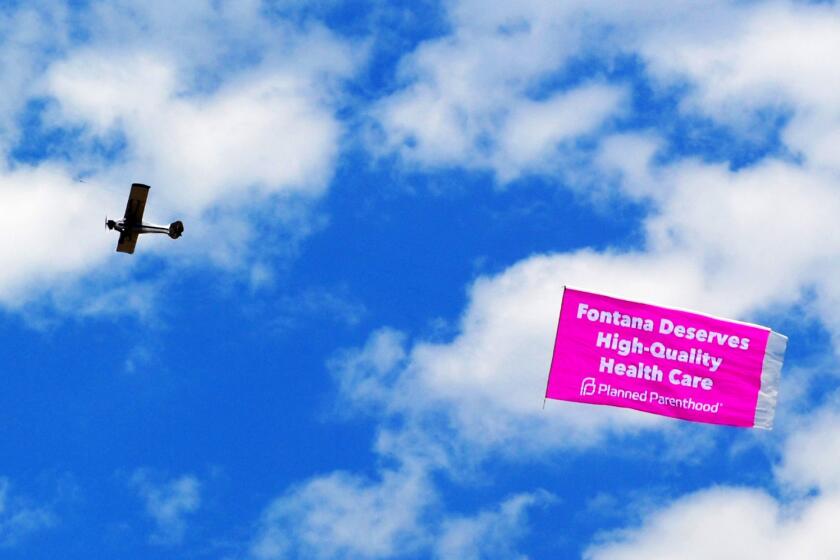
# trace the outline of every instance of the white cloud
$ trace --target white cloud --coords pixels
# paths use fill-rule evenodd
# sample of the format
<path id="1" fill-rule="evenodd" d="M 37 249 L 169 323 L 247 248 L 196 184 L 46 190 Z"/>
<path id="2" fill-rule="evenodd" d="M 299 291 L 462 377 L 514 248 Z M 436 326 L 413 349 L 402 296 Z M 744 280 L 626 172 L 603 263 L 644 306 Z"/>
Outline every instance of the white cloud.
<path id="1" fill-rule="evenodd" d="M 395 468 L 382 470 L 377 479 L 371 480 L 339 471 L 316 477 L 294 487 L 273 501 L 263 512 L 250 547 L 250 557 L 261 560 L 288 558 L 386 558 L 426 554 L 441 558 L 513 558 L 516 543 L 527 531 L 525 525 L 529 509 L 551 502 L 554 498 L 542 491 L 511 496 L 494 508 L 480 511 L 472 515 L 447 515 L 441 508 L 437 491 L 429 476 L 429 465 L 413 458 Z"/>
<path id="2" fill-rule="evenodd" d="M 763 105 L 793 103 L 797 106 L 825 106 L 833 101 L 832 89 L 837 87 L 840 77 L 836 70 L 837 64 L 830 55 L 840 47 L 837 31 L 840 17 L 836 6 L 787 2 L 770 2 L 736 6 L 728 9 L 729 21 L 712 20 L 693 27 L 694 32 L 685 32 L 688 25 L 650 34 L 649 42 L 642 45 L 642 52 L 649 60 L 654 71 L 665 77 L 689 77 L 697 87 L 692 99 L 705 109 L 719 111 L 757 108 Z"/>
<path id="3" fill-rule="evenodd" d="M 780 554 L 775 536 L 784 528 L 779 526 L 779 508 L 772 498 L 760 491 L 742 489 L 726 488 L 705 491 L 678 501 L 664 511 L 658 512 L 648 519 L 644 528 L 641 532 L 617 536 L 618 543 L 607 542 L 589 549 L 583 556 L 588 560 L 616 560 L 647 559 L 652 560 L 680 558 L 684 560 L 713 558 L 730 559 L 788 558 Z M 805 555 L 809 558 L 828 558 L 833 556 L 817 556 Z"/>
<path id="4" fill-rule="evenodd" d="M 584 556 L 587 560 L 684 559 L 703 558 L 780 560 L 789 558 L 832 559 L 840 556 L 840 538 L 833 528 L 840 513 L 840 471 L 835 460 L 840 438 L 838 434 L 840 422 L 835 402 L 807 419 L 787 440 L 782 449 L 782 460 L 777 471 L 777 479 L 784 491 L 783 498 L 774 497 L 764 490 L 747 488 L 715 487 L 685 496 L 647 515 L 640 526 L 602 535 L 598 542 L 590 547 Z M 814 490 L 812 496 L 803 492 Z"/>
<path id="5" fill-rule="evenodd" d="M 715 294 L 725 294 L 749 307 L 755 308 L 776 301 L 794 301 L 798 296 L 798 290 L 809 285 L 827 285 L 832 272 L 831 257 L 840 253 L 839 231 L 835 217 L 840 207 L 840 196 L 831 177 L 808 171 L 796 166 L 769 161 L 740 172 L 731 172 L 723 168 L 688 164 L 679 166 L 665 178 L 675 185 L 664 195 L 658 214 L 646 221 L 653 249 L 672 248 L 687 252 L 702 267 L 706 283 Z"/>
<path id="6" fill-rule="evenodd" d="M 34 533 L 47 529 L 55 525 L 57 520 L 49 508 L 41 507 L 33 507 L 10 493 L 11 483 L 6 477 L 0 477 L 0 547 L 13 547 Z"/>
<path id="7" fill-rule="evenodd" d="M 454 517 L 447 520 L 442 524 L 441 534 L 435 547 L 435 556 L 442 559 L 458 558 L 462 560 L 527 558 L 515 552 L 515 542 L 527 532 L 526 525 L 528 509 L 552 499 L 545 492 L 530 494 L 520 494 L 507 499 L 494 510 L 485 510 L 471 517 Z"/>
<path id="8" fill-rule="evenodd" d="M 836 398 L 822 409 L 801 421 L 784 444 L 782 460 L 776 471 L 777 478 L 785 484 L 801 491 L 818 490 L 828 493 L 840 494 L 840 468 L 835 460 L 840 449 L 840 411 Z"/>
<path id="9" fill-rule="evenodd" d="M 674 92 L 673 86 L 683 87 L 680 104 L 689 117 L 700 112 L 726 123 L 740 136 L 765 141 L 778 121 L 766 118 L 768 111 L 789 117 L 782 129 L 781 139 L 790 150 L 812 164 L 837 170 L 840 160 L 834 147 L 840 134 L 840 115 L 834 103 L 840 72 L 834 53 L 840 48 L 840 10 L 832 4 L 792 2 L 664 2 L 652 0 L 618 6 L 610 2 L 565 2 L 561 4 L 537 0 L 493 8 L 470 0 L 462 0 L 446 5 L 451 34 L 423 42 L 401 61 L 401 88 L 383 100 L 373 113 L 384 131 L 384 149 L 400 153 L 408 162 L 432 166 L 460 166 L 493 169 L 502 183 L 528 172 L 549 173 L 568 172 L 558 141 L 598 132 L 611 116 L 622 115 L 621 82 L 605 84 L 611 91 L 611 101 L 603 100 L 595 112 L 590 88 L 574 82 L 550 89 L 577 58 L 595 58 L 607 72 L 620 57 L 637 56 L 651 77 L 654 94 Z M 570 98 L 560 107 L 541 98 L 547 94 Z M 535 102 L 541 110 L 528 110 Z M 541 118 L 527 119 L 528 112 Z"/>
<path id="10" fill-rule="evenodd" d="M 367 311 L 364 305 L 348 296 L 347 291 L 341 288 L 330 289 L 313 287 L 292 295 L 282 297 L 270 311 L 272 317 L 270 321 L 271 325 L 279 330 L 286 330 L 298 328 L 303 321 L 312 317 L 318 317 L 319 322 L 330 322 L 351 327 L 358 324 Z"/>
<path id="11" fill-rule="evenodd" d="M 610 116 L 618 110 L 623 93 L 620 88 L 589 84 L 570 92 L 558 94 L 547 100 L 535 101 L 525 98 L 518 100 L 499 100 L 496 105 L 486 108 L 475 99 L 453 102 L 441 94 L 420 86 L 383 102 L 380 108 L 380 119 L 384 127 L 387 145 L 408 159 L 435 166 L 456 165 L 494 169 L 503 181 L 511 180 L 524 172 L 540 171 L 558 156 L 559 145 L 596 130 Z M 464 88 L 477 97 L 482 97 L 480 90 Z"/>
<path id="12" fill-rule="evenodd" d="M 602 84 L 590 84 L 567 92 L 556 94 L 543 101 L 523 100 L 512 108 L 498 134 L 499 149 L 492 155 L 495 167 L 501 180 L 516 177 L 522 170 L 541 171 L 546 167 L 550 170 L 557 167 L 557 147 L 564 142 L 570 142 L 578 137 L 594 131 L 618 110 L 626 93 L 621 88 Z"/>
<path id="13" fill-rule="evenodd" d="M 640 50 L 654 74 L 665 82 L 686 81 L 693 87 L 683 103 L 687 111 L 700 111 L 734 127 L 738 133 L 749 137 L 767 133 L 775 124 L 771 119 L 768 127 L 761 111 L 769 110 L 788 116 L 781 130 L 781 141 L 811 167 L 828 169 L 835 174 L 840 168 L 840 159 L 835 148 L 840 132 L 840 118 L 835 93 L 840 85 L 840 69 L 835 54 L 840 48 L 840 10 L 833 4 L 786 2 L 744 4 L 732 8 L 728 24 L 700 25 L 700 31 L 688 32 L 684 27 L 651 33 L 641 43 Z"/>
<path id="14" fill-rule="evenodd" d="M 169 546 L 180 544 L 184 537 L 187 526 L 187 516 L 196 512 L 201 504 L 201 485 L 198 479 L 190 474 L 159 483 L 154 482 L 149 472 L 140 469 L 134 472 L 130 480 L 131 486 L 135 489 L 142 500 L 147 514 L 152 518 L 155 524 L 155 530 L 150 537 L 150 543 Z"/>
<path id="15" fill-rule="evenodd" d="M 650 132 L 644 133 L 628 133 L 609 135 L 602 140 L 594 160 L 597 170 L 601 172 L 600 179 L 607 188 L 618 183 L 621 192 L 633 199 L 643 199 L 656 196 L 662 189 L 662 185 L 657 184 L 651 162 L 662 146 L 662 141 Z"/>
<path id="16" fill-rule="evenodd" d="M 30 96 L 34 95 L 34 86 L 40 73 L 49 61 L 48 52 L 61 49 L 67 42 L 66 24 L 67 10 L 62 4 L 39 2 L 29 2 L 19 9 L 4 9 L 0 14 L 0 90 L 3 94 L 0 98 L 0 150 L 6 155 L 19 139 L 20 133 L 15 119 L 24 108 Z"/>
<path id="17" fill-rule="evenodd" d="M 324 105 L 313 76 L 301 76 L 289 71 L 254 73 L 227 82 L 215 93 L 190 95 L 179 92 L 182 86 L 173 63 L 142 53 L 120 55 L 86 52 L 54 66 L 49 73 L 47 91 L 59 102 L 61 116 L 69 122 L 87 124 L 94 135 L 102 137 L 115 129 L 126 136 L 128 164 L 121 169 L 123 173 L 131 171 L 152 185 L 161 185 L 159 204 L 198 216 L 206 207 L 223 202 L 235 202 L 243 196 L 257 196 L 279 191 L 318 195 L 325 189 L 337 150 L 340 130 L 331 110 Z"/>
<path id="18" fill-rule="evenodd" d="M 57 283 L 64 283 L 83 272 L 102 265 L 113 250 L 113 239 L 105 235 L 103 210 L 124 202 L 113 193 L 98 189 L 74 181 L 61 169 L 42 166 L 37 168 L 20 167 L 12 171 L 0 172 L 0 236 L 3 240 L 0 246 L 0 302 L 13 307 L 23 304 L 32 293 L 42 291 Z"/>
<path id="19" fill-rule="evenodd" d="M 372 111 L 384 134 L 384 148 L 400 153 L 407 161 L 435 167 L 451 165 L 493 169 L 504 182 L 524 173 L 540 170 L 557 157 L 559 145 L 598 130 L 622 106 L 623 89 L 609 84 L 585 83 L 551 94 L 545 99 L 536 94 L 541 80 L 549 80 L 553 72 L 561 71 L 568 57 L 576 51 L 586 32 L 586 16 L 575 3 L 524 2 L 503 6 L 476 5 L 470 2 L 455 2 L 447 5 L 453 30 L 451 35 L 427 41 L 401 61 L 401 75 L 405 86 L 380 102 Z"/>
<path id="20" fill-rule="evenodd" d="M 400 154 L 407 163 L 428 167 L 455 166 L 493 170 L 502 183 L 524 174 L 539 173 L 555 176 L 568 173 L 570 163 L 576 163 L 575 140 L 588 137 L 596 141 L 614 118 L 625 116 L 630 108 L 627 102 L 629 84 L 601 81 L 619 57 L 638 54 L 668 57 L 674 41 L 677 48 L 696 35 L 692 27 L 700 27 L 707 35 L 725 26 L 739 11 L 734 3 L 723 1 L 696 3 L 653 0 L 618 5 L 607 1 L 561 3 L 535 0 L 492 6 L 472 0 L 461 0 L 445 4 L 451 33 L 425 41 L 401 60 L 399 89 L 379 102 L 371 113 L 383 132 L 379 149 Z M 598 59 L 604 69 L 582 79 L 569 69 L 573 63 L 582 59 Z"/>
<path id="21" fill-rule="evenodd" d="M 164 0 L 149 0 L 143 3 L 132 0 L 98 0 L 91 3 L 84 19 L 79 24 L 98 42 L 110 47 L 144 42 L 153 49 L 176 54 L 185 60 L 193 59 L 203 66 L 213 68 L 224 59 L 224 55 L 234 53 L 244 45 L 258 45 L 266 40 L 266 34 L 270 26 L 261 18 L 259 0 L 189 0 L 175 3 Z M 227 40 L 223 41 L 216 40 L 223 36 Z"/>
<path id="22" fill-rule="evenodd" d="M 419 547 L 425 538 L 420 516 L 436 498 L 424 471 L 413 465 L 403 465 L 402 469 L 382 471 L 380 480 L 370 481 L 342 472 L 314 478 L 277 499 L 267 507 L 260 521 L 257 535 L 251 547 L 251 555 L 260 560 L 269 560 L 293 557 L 318 558 L 384 558 L 406 553 Z"/>

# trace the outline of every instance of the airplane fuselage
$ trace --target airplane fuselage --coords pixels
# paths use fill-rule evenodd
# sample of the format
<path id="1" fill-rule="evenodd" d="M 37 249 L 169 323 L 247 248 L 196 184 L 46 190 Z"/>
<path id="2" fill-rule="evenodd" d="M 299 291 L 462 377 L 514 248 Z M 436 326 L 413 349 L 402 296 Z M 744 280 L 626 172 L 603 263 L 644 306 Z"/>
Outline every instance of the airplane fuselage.
<path id="1" fill-rule="evenodd" d="M 153 224 L 142 222 L 139 224 L 128 224 L 124 218 L 119 220 L 108 220 L 107 225 L 109 229 L 121 232 L 142 234 L 143 233 L 160 233 L 170 235 L 170 226 L 166 226 Z"/>

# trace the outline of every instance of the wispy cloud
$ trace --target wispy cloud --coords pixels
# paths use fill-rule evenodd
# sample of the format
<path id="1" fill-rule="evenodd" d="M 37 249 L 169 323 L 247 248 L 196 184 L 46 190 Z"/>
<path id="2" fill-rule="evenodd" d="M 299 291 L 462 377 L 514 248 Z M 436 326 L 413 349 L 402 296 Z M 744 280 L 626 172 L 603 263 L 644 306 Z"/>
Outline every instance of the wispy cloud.
<path id="1" fill-rule="evenodd" d="M 422 545 L 426 538 L 421 517 L 424 512 L 434 500 L 435 496 L 423 471 L 406 464 L 404 469 L 383 471 L 380 480 L 370 481 L 345 473 L 337 472 L 310 480 L 277 499 L 265 510 L 260 521 L 258 532 L 251 547 L 252 556 L 261 560 L 271 560 L 292 557 L 323 558 L 352 557 L 357 558 L 385 558 L 415 550 Z"/>
<path id="2" fill-rule="evenodd" d="M 840 555 L 840 540 L 830 528 L 840 511 L 840 471 L 835 460 L 840 439 L 837 435 L 840 423 L 834 402 L 813 415 L 788 438 L 782 449 L 782 457 L 776 472 L 776 480 L 782 490 L 780 497 L 764 489 L 726 486 L 717 486 L 687 495 L 646 515 L 640 527 L 602 534 L 583 556 L 589 560 L 620 560 L 682 558 L 778 558 L 803 557 L 826 560 Z"/>
<path id="3" fill-rule="evenodd" d="M 444 521 L 441 535 L 435 547 L 436 557 L 443 559 L 458 558 L 462 560 L 527 558 L 516 552 L 516 542 L 527 530 L 527 516 L 529 508 L 541 505 L 552 500 L 552 496 L 545 492 L 536 492 L 532 494 L 521 494 L 508 498 L 495 509 L 482 511 L 471 517 L 453 517 Z"/>
<path id="4" fill-rule="evenodd" d="M 439 495 L 428 477 L 428 472 L 422 463 L 412 461 L 381 472 L 379 479 L 369 480 L 342 472 L 316 477 L 293 489 L 273 502 L 262 515 L 257 534 L 250 548 L 253 557 L 260 560 L 270 560 L 292 557 L 321 558 L 391 558 L 421 554 L 441 558 L 515 558 L 516 543 L 527 532 L 526 521 L 529 509 L 552 501 L 552 496 L 543 491 L 509 497 L 495 507 L 468 515 L 450 515 L 441 506 Z"/>
<path id="5" fill-rule="evenodd" d="M 155 529 L 149 537 L 150 542 L 154 544 L 168 546 L 180 544 L 183 540 L 187 529 L 187 517 L 197 511 L 201 504 L 201 483 L 195 476 L 187 475 L 159 482 L 154 481 L 151 473 L 143 469 L 139 469 L 131 475 L 130 483 L 144 504 L 146 514 L 155 522 Z"/>
<path id="6" fill-rule="evenodd" d="M 34 506 L 11 492 L 11 484 L 8 478 L 0 477 L 0 547 L 13 547 L 36 533 L 54 526 L 57 522 L 57 518 L 49 507 L 39 506 Z"/>

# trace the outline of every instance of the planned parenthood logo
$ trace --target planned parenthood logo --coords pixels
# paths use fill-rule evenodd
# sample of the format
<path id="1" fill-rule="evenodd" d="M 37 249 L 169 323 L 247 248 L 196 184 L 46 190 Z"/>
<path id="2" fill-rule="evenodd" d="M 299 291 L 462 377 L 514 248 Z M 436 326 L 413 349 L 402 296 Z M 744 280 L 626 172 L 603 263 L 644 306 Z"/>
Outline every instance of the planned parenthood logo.
<path id="1" fill-rule="evenodd" d="M 589 377 L 583 379 L 581 384 L 580 393 L 581 396 L 591 396 L 595 394 L 596 390 L 596 383 L 595 378 Z"/>

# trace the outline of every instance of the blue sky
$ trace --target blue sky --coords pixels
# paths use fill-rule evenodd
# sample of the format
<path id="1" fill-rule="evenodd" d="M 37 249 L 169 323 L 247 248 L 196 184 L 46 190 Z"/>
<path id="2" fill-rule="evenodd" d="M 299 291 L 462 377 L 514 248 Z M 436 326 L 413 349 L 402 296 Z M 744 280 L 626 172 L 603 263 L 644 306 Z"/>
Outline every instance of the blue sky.
<path id="1" fill-rule="evenodd" d="M 204 558 L 238 560 L 305 558 L 582 558 L 588 560 L 839 557 L 840 541 L 831 528 L 840 513 L 840 415 L 837 374 L 840 232 L 839 90 L 840 13 L 833 3 L 771 2 L 521 2 L 509 6 L 466 0 L 441 2 L 71 1 L 0 2 L 0 331 L 5 383 L 0 394 L 0 552 L 4 558 Z M 775 430 L 768 432 L 691 424 L 624 410 L 542 401 L 563 284 L 765 324 L 790 337 Z M 141 238 L 135 256 L 114 253 L 116 238 L 102 228 L 103 216 L 119 216 L 132 181 L 152 185 L 146 216 L 151 221 L 184 220 L 183 238 Z"/>

